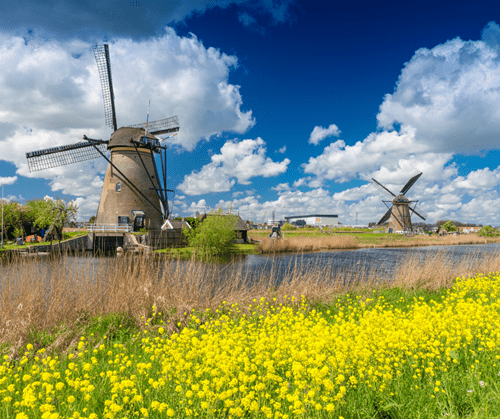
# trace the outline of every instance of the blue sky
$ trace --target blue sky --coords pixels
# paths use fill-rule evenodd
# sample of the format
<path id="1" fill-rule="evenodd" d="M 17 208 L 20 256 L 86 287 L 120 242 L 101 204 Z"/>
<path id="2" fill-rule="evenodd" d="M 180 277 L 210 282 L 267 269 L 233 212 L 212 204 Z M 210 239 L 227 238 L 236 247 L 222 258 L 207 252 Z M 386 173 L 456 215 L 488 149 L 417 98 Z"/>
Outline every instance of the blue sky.
<path id="1" fill-rule="evenodd" d="M 77 201 L 81 219 L 88 219 L 97 210 L 106 162 L 97 160 L 29 174 L 24 152 L 77 142 L 83 136 L 108 139 L 111 132 L 105 125 L 99 80 L 91 46 L 109 43 L 119 126 L 143 122 L 151 98 L 151 120 L 178 115 L 182 130 L 169 143 L 168 186 L 177 192 L 170 196 L 175 214 L 187 215 L 218 207 L 238 209 L 243 218 L 259 222 L 276 212 L 276 217 L 300 214 L 337 214 L 343 224 L 362 223 L 377 221 L 386 210 L 379 192 L 368 181 L 374 177 L 396 193 L 414 173 L 424 172 L 409 194 L 433 220 L 446 219 L 500 225 L 498 151 L 500 147 L 500 8 L 496 2 L 412 2 L 388 1 L 375 3 L 353 2 L 343 4 L 286 0 L 189 1 L 173 2 L 137 1 L 38 2 L 22 1 L 0 7 L 0 179 L 9 198 L 22 201 L 51 195 Z"/>

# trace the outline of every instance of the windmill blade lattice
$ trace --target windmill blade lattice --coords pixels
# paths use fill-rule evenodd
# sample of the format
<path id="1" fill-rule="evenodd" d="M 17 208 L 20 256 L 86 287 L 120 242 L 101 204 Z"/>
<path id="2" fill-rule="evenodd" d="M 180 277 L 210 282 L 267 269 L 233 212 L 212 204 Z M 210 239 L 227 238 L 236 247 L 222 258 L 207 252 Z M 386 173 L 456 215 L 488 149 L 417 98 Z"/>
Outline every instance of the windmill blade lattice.
<path id="1" fill-rule="evenodd" d="M 392 208 L 393 207 L 389 208 L 382 218 L 377 222 L 377 225 L 380 225 L 387 221 L 390 217 L 392 213 Z"/>
<path id="2" fill-rule="evenodd" d="M 388 198 L 392 200 L 396 195 L 394 195 L 391 191 L 386 188 L 376 180 L 372 178 L 372 184 Z"/>
<path id="3" fill-rule="evenodd" d="M 133 125 L 128 126 L 134 128 L 141 128 L 145 129 L 148 123 L 148 132 L 154 135 L 167 134 L 165 133 L 179 132 L 179 123 L 178 116 L 174 116 L 160 120 L 154 121 L 151 122 Z"/>
<path id="4" fill-rule="evenodd" d="M 110 61 L 108 45 L 104 44 L 105 45 L 98 45 L 93 47 L 94 54 L 98 69 L 100 78 L 104 104 L 106 125 L 113 129 L 113 132 L 117 130 L 116 114 L 114 100 L 114 95 L 112 82 Z"/>
<path id="5" fill-rule="evenodd" d="M 89 142 L 85 141 L 86 142 L 79 142 L 72 145 L 55 147 L 31 152 L 26 153 L 26 156 L 30 172 L 52 168 L 79 162 L 90 160 L 101 157 L 101 155 Z M 101 152 L 105 153 L 106 151 L 107 142 L 103 142 L 95 145 Z"/>
<path id="6" fill-rule="evenodd" d="M 418 211 L 414 208 L 416 208 L 416 204 L 413 208 L 410 205 L 410 209 L 411 211 L 422 219 L 425 220 L 430 217 L 428 215 L 426 212 L 419 208 Z"/>
<path id="7" fill-rule="evenodd" d="M 402 189 L 400 192 L 400 194 L 405 195 L 409 190 L 422 174 L 422 172 L 410 179 Z"/>

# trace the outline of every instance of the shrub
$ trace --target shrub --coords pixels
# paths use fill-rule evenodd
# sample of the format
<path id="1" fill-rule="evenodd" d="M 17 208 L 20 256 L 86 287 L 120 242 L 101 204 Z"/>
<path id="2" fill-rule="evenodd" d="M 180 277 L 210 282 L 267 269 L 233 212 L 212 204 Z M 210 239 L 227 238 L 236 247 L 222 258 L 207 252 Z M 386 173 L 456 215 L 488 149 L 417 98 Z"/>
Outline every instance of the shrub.
<path id="1" fill-rule="evenodd" d="M 237 221 L 237 217 L 232 214 L 223 215 L 220 209 L 218 211 L 209 213 L 205 219 L 198 224 L 197 228 L 194 228 L 185 230 L 189 245 L 195 248 L 196 252 L 203 258 L 212 258 L 219 255 L 229 253 L 232 247 L 233 241 L 236 237 L 235 229 Z"/>
<path id="2" fill-rule="evenodd" d="M 500 235 L 500 232 L 496 229 L 490 226 L 484 226 L 479 230 L 478 235 L 485 237 L 496 237 Z"/>
<path id="3" fill-rule="evenodd" d="M 281 228 L 281 230 L 286 231 L 293 230 L 296 228 L 289 223 L 284 223 Z"/>

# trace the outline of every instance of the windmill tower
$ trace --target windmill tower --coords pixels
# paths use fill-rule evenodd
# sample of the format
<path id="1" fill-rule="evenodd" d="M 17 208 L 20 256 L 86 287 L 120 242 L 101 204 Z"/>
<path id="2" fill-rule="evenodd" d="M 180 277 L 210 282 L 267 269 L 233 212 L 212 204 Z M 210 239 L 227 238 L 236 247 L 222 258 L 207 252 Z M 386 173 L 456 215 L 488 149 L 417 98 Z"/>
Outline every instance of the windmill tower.
<path id="1" fill-rule="evenodd" d="M 166 147 L 161 145 L 162 138 L 157 135 L 176 133 L 179 129 L 178 117 L 176 116 L 153 122 L 117 128 L 115 107 L 108 44 L 93 47 L 94 54 L 99 72 L 103 97 L 106 123 L 113 131 L 109 140 L 91 139 L 84 135 L 82 141 L 74 144 L 25 153 L 30 171 L 41 170 L 103 157 L 108 163 L 96 219 L 96 225 L 123 225 L 133 223 L 136 230 L 142 227 L 158 230 L 169 215 L 167 192 L 171 191 L 166 188 L 167 171 L 166 162 Z M 160 156 L 160 167 L 157 166 L 156 155 Z"/>
<path id="2" fill-rule="evenodd" d="M 422 174 L 421 173 L 411 178 L 401 190 L 398 195 L 396 195 L 376 180 L 372 178 L 373 184 L 379 188 L 383 193 L 391 199 L 390 201 L 382 200 L 388 209 L 381 219 L 377 223 L 378 226 L 384 223 L 390 218 L 388 232 L 402 231 L 405 232 L 412 232 L 413 228 L 411 220 L 411 213 L 415 214 L 423 220 L 429 217 L 420 208 L 418 213 L 415 209 L 419 200 L 410 200 L 404 196 L 415 183 Z M 393 204 L 390 207 L 387 203 Z M 413 207 L 410 205 L 414 203 Z"/>

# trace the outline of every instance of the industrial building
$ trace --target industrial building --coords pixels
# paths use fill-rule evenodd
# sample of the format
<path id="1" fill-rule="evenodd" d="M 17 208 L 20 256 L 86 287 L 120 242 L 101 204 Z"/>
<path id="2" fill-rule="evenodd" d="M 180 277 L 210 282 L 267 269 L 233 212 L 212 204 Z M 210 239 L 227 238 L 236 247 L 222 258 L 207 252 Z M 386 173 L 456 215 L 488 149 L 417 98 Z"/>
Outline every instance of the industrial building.
<path id="1" fill-rule="evenodd" d="M 339 224 L 338 219 L 338 215 L 326 214 L 315 214 L 311 215 L 305 215 L 284 217 L 288 223 L 293 224 L 300 220 L 305 221 L 306 225 L 311 226 L 317 227 L 328 226 L 338 226 Z"/>

